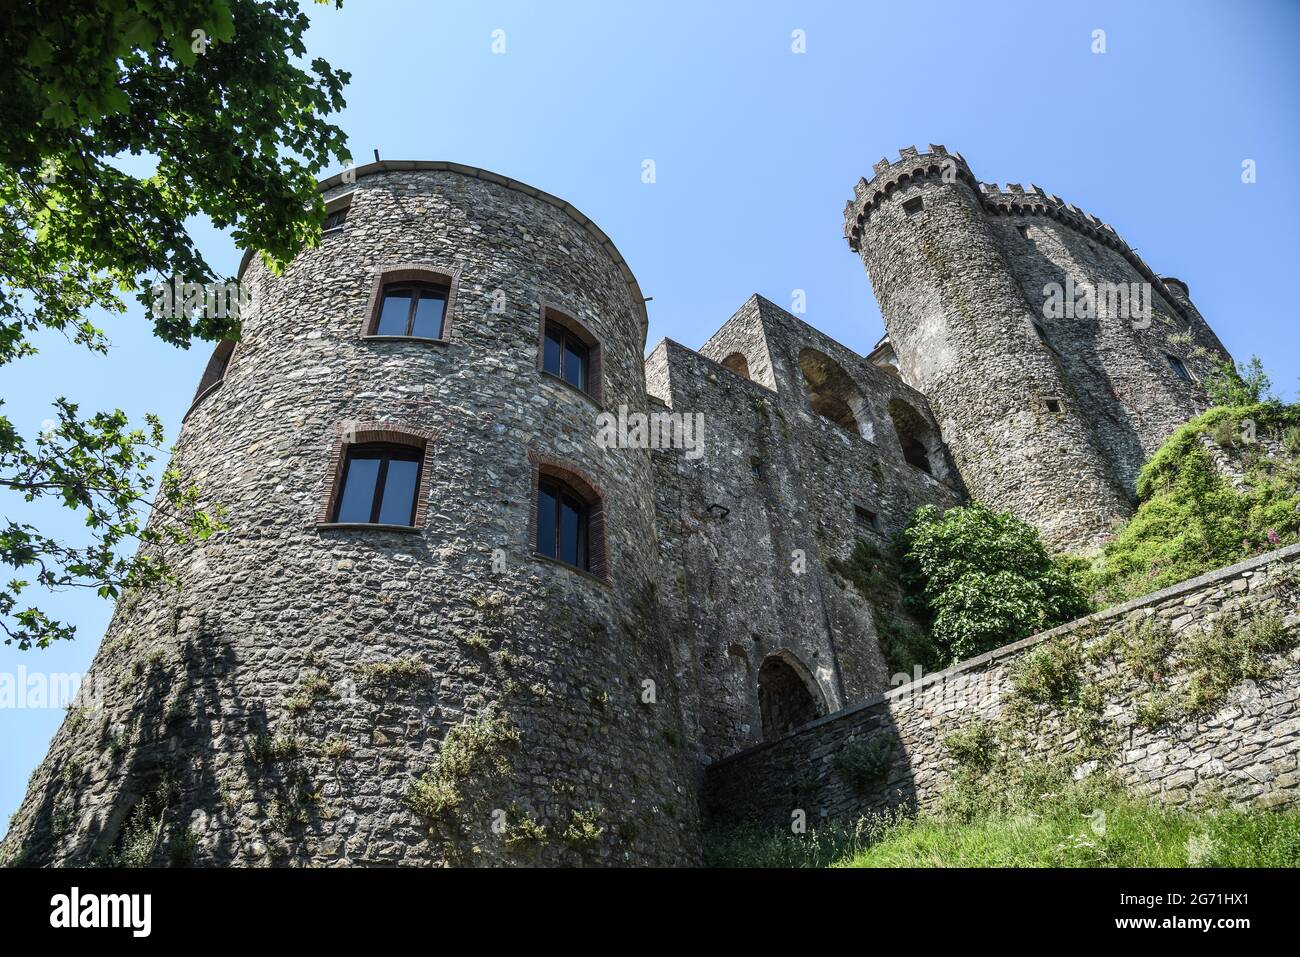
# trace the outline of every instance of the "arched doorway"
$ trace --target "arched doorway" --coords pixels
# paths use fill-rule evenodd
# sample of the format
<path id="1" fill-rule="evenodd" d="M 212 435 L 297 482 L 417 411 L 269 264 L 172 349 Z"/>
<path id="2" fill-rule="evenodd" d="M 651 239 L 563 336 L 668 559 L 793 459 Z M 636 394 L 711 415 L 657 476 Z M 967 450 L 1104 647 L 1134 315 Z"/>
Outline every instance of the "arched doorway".
<path id="1" fill-rule="evenodd" d="M 763 740 L 769 740 L 779 737 L 821 715 L 824 711 L 820 693 L 813 678 L 793 656 L 784 651 L 766 657 L 759 670 L 758 684 Z"/>

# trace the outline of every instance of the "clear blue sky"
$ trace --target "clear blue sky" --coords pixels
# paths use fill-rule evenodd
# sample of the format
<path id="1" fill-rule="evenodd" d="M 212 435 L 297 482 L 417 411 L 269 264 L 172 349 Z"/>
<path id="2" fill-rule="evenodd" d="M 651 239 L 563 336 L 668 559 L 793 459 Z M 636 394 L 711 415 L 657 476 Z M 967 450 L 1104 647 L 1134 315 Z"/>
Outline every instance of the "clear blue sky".
<path id="1" fill-rule="evenodd" d="M 1227 347 L 1241 359 L 1259 353 L 1283 395 L 1294 400 L 1300 368 L 1300 337 L 1292 304 L 1279 297 L 1300 263 L 1300 180 L 1294 174 L 1300 151 L 1300 4 L 1293 2 L 864 3 L 852 2 L 461 2 L 349 2 L 342 11 L 310 4 L 309 51 L 354 74 L 341 120 L 357 159 L 446 159 L 491 169 L 567 199 L 598 223 L 617 244 L 650 297 L 650 345 L 667 336 L 697 347 L 754 291 L 787 306 L 794 288 L 807 291 L 807 321 L 863 353 L 883 331 L 863 268 L 841 238 L 841 209 L 856 179 L 902 146 L 940 143 L 963 154 L 982 181 L 1035 183 L 1113 224 L 1157 272 L 1181 277 Z M 135 417 L 157 411 L 174 437 L 210 350 L 179 351 L 151 338 L 144 318 L 106 319 L 115 348 L 108 358 L 92 357 L 56 340 L 44 340 L 44 354 L 0 371 L 5 409 L 23 435 L 37 433 L 55 395 L 66 394 L 86 410 L 119 407 Z M 58 711 L 0 710 L 0 829 L 6 824 L 62 715 Z M 79 624 L 80 638 L 55 649 L 22 653 L 0 645 L 0 670 L 85 671 L 112 609 L 91 596 L 59 594 L 44 601 L 49 611 Z M 240 257 L 228 238 L 201 223 L 195 226 L 202 248 L 218 270 L 233 274 Z M 75 537 L 77 524 L 54 512 L 46 525 Z M 1258 182 L 1241 183 L 1242 160 L 1257 161 Z M 657 184 L 640 182 L 644 159 L 657 162 Z M 1090 53 L 1094 29 L 1106 30 L 1107 53 Z M 794 29 L 806 32 L 807 54 L 790 52 Z M 505 30 L 506 54 L 492 54 L 492 30 Z M 3 500 L 4 516 L 28 518 Z"/>

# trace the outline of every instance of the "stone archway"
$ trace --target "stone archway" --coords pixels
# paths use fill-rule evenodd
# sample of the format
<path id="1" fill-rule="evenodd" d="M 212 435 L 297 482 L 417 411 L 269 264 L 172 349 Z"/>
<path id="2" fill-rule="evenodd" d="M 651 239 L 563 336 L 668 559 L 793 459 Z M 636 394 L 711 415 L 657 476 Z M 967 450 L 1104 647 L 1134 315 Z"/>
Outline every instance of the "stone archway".
<path id="1" fill-rule="evenodd" d="M 872 426 L 865 399 L 853 380 L 838 363 L 823 353 L 811 348 L 800 351 L 799 362 L 805 383 L 809 403 L 813 411 L 849 432 L 868 439 L 872 439 Z"/>
<path id="2" fill-rule="evenodd" d="M 794 656 L 787 652 L 778 652 L 764 659 L 758 673 L 758 687 L 763 739 L 770 740 L 779 737 L 825 713 L 823 697 L 812 676 Z"/>

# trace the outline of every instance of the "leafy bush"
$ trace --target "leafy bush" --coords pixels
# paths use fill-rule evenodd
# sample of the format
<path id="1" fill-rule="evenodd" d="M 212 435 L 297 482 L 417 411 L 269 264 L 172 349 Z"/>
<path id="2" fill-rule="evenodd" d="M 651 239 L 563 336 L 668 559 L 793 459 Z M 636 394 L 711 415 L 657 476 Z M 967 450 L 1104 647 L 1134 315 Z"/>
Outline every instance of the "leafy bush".
<path id="1" fill-rule="evenodd" d="M 1093 574 L 1097 597 L 1108 604 L 1121 602 L 1300 540 L 1300 457 L 1287 451 L 1290 431 L 1300 426 L 1300 407 L 1270 401 L 1241 406 L 1213 408 L 1177 430 L 1141 470 L 1137 482 L 1139 506 L 1133 517 L 1106 548 Z M 1224 477 L 1206 445 L 1207 438 L 1222 448 L 1242 475 L 1240 488 Z M 1275 437 L 1283 455 L 1264 455 L 1261 446 Z"/>
<path id="2" fill-rule="evenodd" d="M 1230 407 L 1258 404 L 1267 400 L 1271 390 L 1271 381 L 1258 357 L 1253 356 L 1249 362 L 1234 364 L 1230 361 L 1225 361 L 1206 379 L 1205 388 L 1212 405 Z"/>
<path id="3" fill-rule="evenodd" d="M 931 622 L 931 635 L 946 665 L 963 660 L 1088 614 L 1092 607 L 1072 567 L 1049 556 L 1035 528 L 1007 513 L 999 513 L 977 502 L 941 512 L 933 506 L 920 507 L 902 536 L 903 559 L 902 581 L 909 594 L 909 604 Z"/>
<path id="4" fill-rule="evenodd" d="M 869 794 L 875 791 L 885 782 L 895 757 L 894 743 L 887 737 L 877 737 L 867 741 L 855 740 L 846 743 L 835 755 L 832 762 L 834 767 L 859 794 Z"/>
<path id="5" fill-rule="evenodd" d="M 847 559 L 830 558 L 827 566 L 854 586 L 860 595 L 871 603 L 881 651 L 891 674 L 912 675 L 917 667 L 926 672 L 939 670 L 948 663 L 925 629 L 908 619 L 899 580 L 900 572 L 898 556 L 890 553 L 863 539 L 857 539 Z"/>

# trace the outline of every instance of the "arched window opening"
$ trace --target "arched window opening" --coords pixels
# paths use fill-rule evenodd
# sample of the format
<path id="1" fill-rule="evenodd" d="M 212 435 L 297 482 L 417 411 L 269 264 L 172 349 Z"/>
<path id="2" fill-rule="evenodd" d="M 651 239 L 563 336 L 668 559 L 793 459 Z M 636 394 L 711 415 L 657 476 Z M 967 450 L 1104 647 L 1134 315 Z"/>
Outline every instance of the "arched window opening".
<path id="1" fill-rule="evenodd" d="M 571 316 L 552 308 L 543 308 L 539 365 L 543 372 L 563 381 L 600 402 L 603 398 L 602 347 L 598 338 L 586 327 Z"/>
<path id="2" fill-rule="evenodd" d="M 362 331 L 365 337 L 380 339 L 411 339 L 442 343 L 449 339 L 459 278 L 459 271 L 432 264 L 404 263 L 382 268 L 376 276 Z"/>
<path id="3" fill-rule="evenodd" d="M 839 364 L 824 354 L 810 348 L 802 350 L 799 360 L 808 393 L 809 403 L 813 410 L 847 431 L 860 436 L 865 436 L 864 425 L 869 425 L 865 401 L 852 380 Z"/>
<path id="4" fill-rule="evenodd" d="M 544 476 L 539 480 L 538 493 L 537 550 L 539 554 L 559 560 L 584 570 L 590 569 L 589 510 L 587 503 L 567 484 L 554 477 Z"/>
<path id="5" fill-rule="evenodd" d="M 913 408 L 904 401 L 896 399 L 890 403 L 889 409 L 905 460 L 913 466 L 931 475 L 935 475 L 937 456 L 931 454 L 937 451 L 937 438 L 925 419 Z"/>
<path id="6" fill-rule="evenodd" d="M 385 285 L 381 295 L 372 335 L 432 339 L 442 339 L 450 285 L 426 282 L 399 282 Z"/>
<path id="7" fill-rule="evenodd" d="M 418 531 L 425 524 L 432 463 L 432 432 L 390 421 L 340 423 L 330 459 L 330 477 L 317 519 L 318 527 L 373 525 L 391 529 Z"/>
<path id="8" fill-rule="evenodd" d="M 747 359 L 741 352 L 733 352 L 721 361 L 721 365 L 730 371 L 746 379 L 751 379 Z"/>
<path id="9" fill-rule="evenodd" d="M 533 527 L 533 545 L 537 555 L 552 559 L 603 578 L 607 572 L 605 525 L 603 500 L 599 492 L 578 474 L 550 463 L 540 463 L 535 476 Z"/>
<path id="10" fill-rule="evenodd" d="M 766 658 L 759 669 L 758 686 L 763 740 L 769 740 L 779 737 L 820 716 L 824 709 L 819 705 L 820 691 L 814 695 L 815 682 L 798 661 L 787 653 L 780 652 Z"/>

